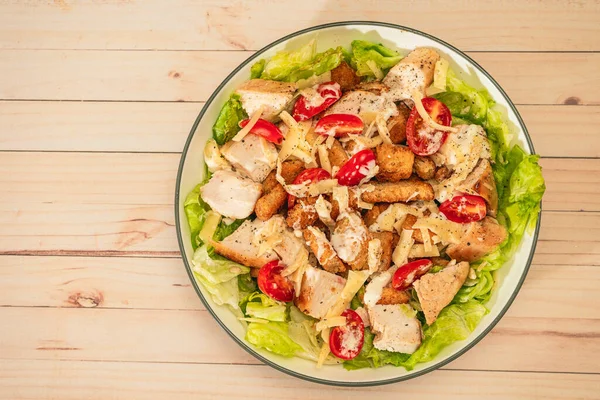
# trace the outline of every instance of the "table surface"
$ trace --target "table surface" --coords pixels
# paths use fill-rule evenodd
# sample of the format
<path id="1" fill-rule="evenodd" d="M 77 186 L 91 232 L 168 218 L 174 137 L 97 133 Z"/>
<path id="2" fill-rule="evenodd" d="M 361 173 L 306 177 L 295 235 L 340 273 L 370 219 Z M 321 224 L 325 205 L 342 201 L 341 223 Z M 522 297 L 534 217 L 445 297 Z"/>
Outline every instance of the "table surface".
<path id="1" fill-rule="evenodd" d="M 135 399 L 230 398 L 282 399 L 391 398 L 409 394 L 412 399 L 525 398 L 600 398 L 600 77 L 600 3 L 596 1 L 397 1 L 265 1 L 1 0 L 0 9 L 0 322 L 0 399 Z M 292 378 L 258 362 L 235 344 L 210 316 L 190 286 L 177 246 L 172 202 L 180 152 L 196 115 L 219 82 L 253 51 L 290 32 L 325 22 L 360 19 L 392 22 L 419 29 L 439 37 L 464 50 L 492 74 L 515 101 L 534 139 L 547 182 L 542 229 L 532 269 L 515 303 L 495 329 L 470 352 L 440 370 L 410 381 L 376 388 L 348 389 L 326 387 Z"/>

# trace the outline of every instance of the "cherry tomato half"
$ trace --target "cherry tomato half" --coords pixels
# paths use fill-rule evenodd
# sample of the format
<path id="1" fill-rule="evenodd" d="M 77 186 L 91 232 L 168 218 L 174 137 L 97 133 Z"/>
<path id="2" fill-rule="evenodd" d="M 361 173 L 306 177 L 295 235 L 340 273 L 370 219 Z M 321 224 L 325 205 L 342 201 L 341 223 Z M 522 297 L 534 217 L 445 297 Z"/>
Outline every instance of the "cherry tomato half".
<path id="1" fill-rule="evenodd" d="M 422 156 L 432 155 L 438 151 L 447 138 L 448 132 L 443 132 L 435 129 L 426 124 L 417 111 L 416 107 L 413 107 L 406 124 L 406 131 L 407 143 L 410 149 L 416 154 Z M 442 125 L 446 126 L 450 126 L 452 121 L 451 113 L 446 105 L 438 100 L 430 97 L 422 98 L 422 105 L 433 120 Z"/>
<path id="2" fill-rule="evenodd" d="M 392 280 L 392 287 L 397 290 L 404 290 L 410 287 L 414 281 L 418 279 L 423 275 L 428 272 L 433 265 L 432 261 L 428 259 L 422 259 L 410 262 L 401 266 L 395 273 Z"/>
<path id="3" fill-rule="evenodd" d="M 288 302 L 293 300 L 294 290 L 292 282 L 288 280 L 288 278 L 280 275 L 284 268 L 279 262 L 279 260 L 273 260 L 260 268 L 257 280 L 260 290 L 265 294 L 277 301 Z"/>
<path id="4" fill-rule="evenodd" d="M 361 351 L 364 343 L 364 323 L 361 317 L 354 311 L 350 309 L 346 309 L 341 315 L 346 317 L 346 325 L 333 328 L 331 331 L 329 339 L 329 344 L 331 352 L 337 357 L 346 360 L 354 359 Z"/>
<path id="5" fill-rule="evenodd" d="M 316 90 L 323 100 L 318 106 L 311 106 L 305 97 L 306 96 L 300 96 L 294 105 L 293 116 L 296 121 L 303 121 L 311 118 L 326 109 L 333 104 L 340 98 L 342 93 L 340 85 L 335 82 L 328 82 L 319 85 Z"/>
<path id="6" fill-rule="evenodd" d="M 364 126 L 362 119 L 358 116 L 354 114 L 329 114 L 320 119 L 315 127 L 314 132 L 321 135 L 340 137 L 349 134 L 360 134 L 363 132 Z"/>
<path id="7" fill-rule="evenodd" d="M 278 144 L 282 144 L 284 137 L 282 133 L 278 127 L 272 123 L 263 119 L 259 119 L 256 123 L 252 128 L 249 133 L 258 135 L 273 143 Z M 249 120 L 250 119 L 246 119 L 239 122 L 239 126 L 242 128 L 248 124 Z"/>
<path id="8" fill-rule="evenodd" d="M 374 152 L 368 148 L 360 151 L 353 156 L 344 164 L 342 166 L 336 176 L 340 185 L 345 186 L 353 186 L 358 185 L 363 178 L 376 166 L 376 158 Z"/>
<path id="9" fill-rule="evenodd" d="M 332 178 L 329 172 L 322 168 L 310 168 L 303 171 L 297 176 L 293 182 L 293 184 L 299 184 L 307 182 L 314 183 L 326 179 Z M 292 195 L 288 194 L 288 209 L 290 209 L 295 205 L 296 197 Z"/>
<path id="10" fill-rule="evenodd" d="M 486 216 L 487 210 L 485 200 L 480 196 L 465 194 L 455 196 L 450 200 L 443 202 L 439 207 L 440 212 L 444 214 L 448 220 L 459 223 L 466 223 L 480 221 Z"/>

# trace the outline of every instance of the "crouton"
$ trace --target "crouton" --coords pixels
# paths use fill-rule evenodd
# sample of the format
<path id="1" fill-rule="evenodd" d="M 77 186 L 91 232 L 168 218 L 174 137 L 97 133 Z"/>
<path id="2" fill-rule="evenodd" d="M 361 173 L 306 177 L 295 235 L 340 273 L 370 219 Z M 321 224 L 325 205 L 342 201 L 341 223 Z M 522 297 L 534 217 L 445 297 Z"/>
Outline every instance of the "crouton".
<path id="1" fill-rule="evenodd" d="M 292 184 L 294 180 L 297 176 L 304 168 L 304 162 L 297 160 L 290 160 L 282 163 L 281 175 L 287 184 Z"/>
<path id="2" fill-rule="evenodd" d="M 272 217 L 285 203 L 288 195 L 282 185 L 277 181 L 275 171 L 272 171 L 265 180 L 262 185 L 263 191 L 263 195 L 258 200 L 255 206 L 255 212 L 258 218 L 265 221 Z M 299 161 L 287 161 L 282 164 L 281 174 L 287 184 L 291 184 L 300 171 L 303 169 L 303 164 Z"/>
<path id="3" fill-rule="evenodd" d="M 332 167 L 340 167 L 347 162 L 349 158 L 346 152 L 339 141 L 334 140 L 332 145 L 328 152 L 329 160 Z"/>
<path id="4" fill-rule="evenodd" d="M 400 103 L 397 107 L 398 115 L 394 116 L 387 122 L 387 126 L 389 131 L 391 141 L 395 144 L 400 144 L 406 142 L 406 123 L 410 114 L 410 108 L 403 103 Z"/>
<path id="5" fill-rule="evenodd" d="M 365 224 L 369 227 L 374 224 L 377 220 L 380 214 L 384 211 L 389 207 L 389 203 L 381 203 L 377 204 L 374 204 L 372 209 L 369 210 L 365 213 L 364 218 Z"/>
<path id="6" fill-rule="evenodd" d="M 290 209 L 288 211 L 286 222 L 288 226 L 295 230 L 300 230 L 304 229 L 318 221 L 319 217 L 314 205 L 318 197 L 308 197 L 304 198 L 297 198 L 294 206 Z"/>
<path id="7" fill-rule="evenodd" d="M 380 239 L 381 245 L 382 253 L 378 271 L 384 271 L 390 268 L 391 263 L 393 251 L 395 247 L 393 244 L 394 240 L 394 234 L 391 232 L 371 232 L 371 236 L 376 239 Z"/>
<path id="8" fill-rule="evenodd" d="M 337 67 L 331 70 L 331 80 L 338 83 L 340 86 L 342 91 L 347 91 L 351 89 L 356 85 L 360 83 L 360 77 L 356 73 L 346 62 L 342 61 Z"/>
<path id="9" fill-rule="evenodd" d="M 390 286 L 383 288 L 382 292 L 381 297 L 376 304 L 385 305 L 389 305 L 404 304 L 410 302 L 410 295 L 405 291 L 401 291 L 397 290 Z"/>
<path id="10" fill-rule="evenodd" d="M 414 165 L 414 171 L 418 177 L 424 180 L 429 180 L 433 178 L 436 171 L 436 167 L 434 162 L 430 158 L 422 156 L 415 156 Z"/>
<path id="11" fill-rule="evenodd" d="M 461 237 L 461 241 L 458 243 L 450 244 L 446 249 L 446 254 L 453 259 L 460 261 L 466 261 L 473 262 L 495 250 L 497 246 L 505 240 L 507 236 L 507 230 L 492 217 L 487 217 L 482 220 L 465 226 L 467 230 Z"/>
<path id="12" fill-rule="evenodd" d="M 469 262 L 461 262 L 460 263 L 448 266 L 439 272 L 426 274 L 412 284 L 416 292 L 425 316 L 427 324 L 431 325 L 437 318 L 442 309 L 450 303 L 467 278 L 470 270 Z"/>
<path id="13" fill-rule="evenodd" d="M 303 235 L 306 242 L 315 256 L 316 256 L 319 263 L 326 271 L 333 273 L 340 273 L 346 271 L 346 267 L 339 257 L 323 232 L 316 228 L 310 226 L 303 230 Z"/>
<path id="14" fill-rule="evenodd" d="M 358 210 L 358 197 L 356 192 L 354 189 L 348 188 L 348 207 L 354 210 Z M 330 215 L 333 220 L 336 221 L 340 213 L 339 204 L 337 199 L 335 196 L 331 196 L 331 203 L 332 207 Z"/>
<path id="15" fill-rule="evenodd" d="M 451 171 L 445 166 L 441 166 L 436 169 L 435 173 L 434 178 L 436 181 L 440 182 L 447 179 L 451 176 Z"/>
<path id="16" fill-rule="evenodd" d="M 373 203 L 381 202 L 388 203 L 404 202 L 424 200 L 429 201 L 434 199 L 434 193 L 433 189 L 429 183 L 417 179 L 411 178 L 411 179 L 395 182 L 371 183 L 373 190 L 361 193 L 361 199 L 366 202 Z"/>
<path id="17" fill-rule="evenodd" d="M 380 181 L 391 182 L 397 182 L 401 180 L 408 179 L 412 174 L 415 155 L 408 147 L 397 145 L 384 143 L 377 146 L 376 151 L 376 162 L 379 167 L 379 171 L 376 178 Z"/>

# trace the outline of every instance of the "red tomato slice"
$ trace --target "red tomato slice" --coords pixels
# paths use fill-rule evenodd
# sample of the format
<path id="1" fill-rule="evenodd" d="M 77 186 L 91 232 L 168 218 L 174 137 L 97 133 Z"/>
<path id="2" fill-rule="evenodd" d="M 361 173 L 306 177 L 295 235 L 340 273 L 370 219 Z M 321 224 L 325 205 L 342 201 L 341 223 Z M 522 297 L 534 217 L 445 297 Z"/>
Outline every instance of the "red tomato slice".
<path id="1" fill-rule="evenodd" d="M 333 328 L 331 331 L 329 339 L 329 344 L 331 352 L 337 357 L 346 360 L 354 359 L 361 351 L 364 343 L 364 323 L 359 315 L 354 311 L 350 309 L 346 309 L 341 315 L 346 317 L 346 325 Z"/>
<path id="2" fill-rule="evenodd" d="M 322 168 L 310 168 L 303 171 L 297 176 L 293 182 L 293 184 L 299 184 L 307 182 L 314 183 L 326 179 L 332 178 L 329 172 Z M 288 194 L 288 209 L 291 209 L 294 205 L 297 197 Z"/>
<path id="3" fill-rule="evenodd" d="M 416 107 L 413 107 L 406 124 L 406 131 L 407 143 L 410 149 L 416 154 L 422 156 L 426 156 L 436 153 L 445 141 L 449 132 L 443 132 L 435 129 L 426 124 L 417 111 Z M 451 113 L 446 105 L 438 100 L 430 97 L 422 98 L 423 106 L 432 119 L 438 123 L 445 126 L 450 126 L 452 121 Z"/>
<path id="4" fill-rule="evenodd" d="M 278 144 L 282 144 L 284 137 L 280 130 L 277 126 L 270 122 L 260 118 L 252 128 L 249 133 L 258 135 L 273 143 Z M 242 128 L 248 124 L 249 120 L 250 119 L 246 119 L 239 122 L 239 126 Z"/>
<path id="5" fill-rule="evenodd" d="M 360 134 L 363 132 L 364 126 L 362 119 L 358 116 L 353 114 L 330 114 L 325 116 L 319 120 L 315 128 L 314 132 L 321 135 L 340 137 L 349 134 Z"/>
<path id="6" fill-rule="evenodd" d="M 433 265 L 432 261 L 427 259 L 421 259 L 402 265 L 395 273 L 392 280 L 392 287 L 397 290 L 404 290 L 410 287 L 414 281 L 418 279 L 423 275 L 428 272 Z"/>
<path id="7" fill-rule="evenodd" d="M 265 294 L 277 301 L 288 302 L 293 300 L 294 294 L 294 289 L 291 281 L 281 275 L 284 268 L 283 266 L 279 264 L 279 260 L 273 260 L 260 268 L 257 280 L 260 290 Z"/>
<path id="8" fill-rule="evenodd" d="M 440 212 L 444 214 L 448 220 L 459 223 L 466 223 L 480 221 L 486 216 L 487 210 L 485 201 L 482 197 L 474 195 L 462 194 L 454 197 L 450 200 L 443 202 L 439 207 Z"/>
<path id="9" fill-rule="evenodd" d="M 303 121 L 309 119 L 323 111 L 340 99 L 342 93 L 340 85 L 335 82 L 328 82 L 326 83 L 320 84 L 316 90 L 323 100 L 318 106 L 311 106 L 305 97 L 306 96 L 300 96 L 294 105 L 293 116 L 297 121 Z"/>
<path id="10" fill-rule="evenodd" d="M 340 185 L 347 186 L 353 186 L 358 185 L 363 178 L 367 176 L 369 172 L 374 168 L 376 164 L 374 152 L 369 149 L 365 149 L 358 152 L 345 163 L 342 166 L 336 176 Z"/>

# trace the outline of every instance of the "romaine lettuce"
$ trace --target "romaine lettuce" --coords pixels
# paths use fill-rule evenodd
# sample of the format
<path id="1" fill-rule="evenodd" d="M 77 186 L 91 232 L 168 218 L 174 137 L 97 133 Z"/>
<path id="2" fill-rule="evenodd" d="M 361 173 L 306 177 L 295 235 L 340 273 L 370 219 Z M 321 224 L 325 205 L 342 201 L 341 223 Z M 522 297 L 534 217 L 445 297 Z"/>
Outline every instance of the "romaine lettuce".
<path id="1" fill-rule="evenodd" d="M 291 357 L 302 351 L 302 347 L 292 340 L 289 335 L 288 328 L 288 324 L 284 322 L 271 322 L 265 323 L 253 322 L 248 324 L 245 339 L 247 341 L 256 347 L 265 349 L 274 353 L 287 357 Z"/>
<path id="2" fill-rule="evenodd" d="M 344 51 L 341 47 L 333 48 L 321 53 L 316 53 L 316 43 L 314 40 L 295 51 L 287 51 L 283 50 L 278 52 L 265 63 L 265 60 L 260 60 L 251 67 L 251 77 L 259 77 L 263 79 L 292 82 L 309 78 L 314 75 L 320 75 L 338 66 L 345 57 Z"/>
<path id="3" fill-rule="evenodd" d="M 216 121 L 212 129 L 213 133 L 213 137 L 218 144 L 222 145 L 229 141 L 238 133 L 241 128 L 238 126 L 239 122 L 249 117 L 241 105 L 240 97 L 236 94 L 233 94 L 223 106 L 220 111 Z"/>
<path id="4" fill-rule="evenodd" d="M 270 321 L 285 322 L 287 318 L 286 313 L 286 307 L 285 303 L 279 302 L 272 299 L 266 295 L 256 291 L 247 297 L 244 307 L 244 313 L 247 317 L 264 319 Z"/>
<path id="5" fill-rule="evenodd" d="M 190 231 L 191 241 L 193 249 L 196 250 L 202 243 L 199 238 L 199 234 L 204 224 L 206 213 L 211 208 L 200 198 L 200 189 L 203 183 L 200 183 L 188 194 L 184 202 L 184 210 Z"/>
<path id="6" fill-rule="evenodd" d="M 368 61 L 373 61 L 377 67 L 385 73 L 403 58 L 399 53 L 380 44 L 362 40 L 354 40 L 351 44 L 351 64 L 354 69 L 356 69 L 359 76 L 371 78 L 376 77 L 373 71 L 367 64 Z"/>
<path id="7" fill-rule="evenodd" d="M 249 273 L 250 269 L 248 267 L 241 265 L 215 254 L 205 245 L 203 245 L 196 250 L 192 259 L 193 271 L 195 278 L 206 288 L 214 302 L 219 305 L 228 304 L 234 311 L 239 309 L 239 300 L 240 294 L 238 284 L 238 276 Z"/>

